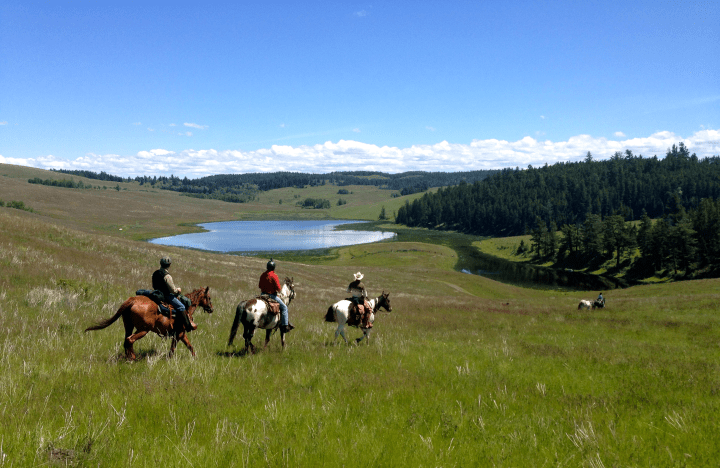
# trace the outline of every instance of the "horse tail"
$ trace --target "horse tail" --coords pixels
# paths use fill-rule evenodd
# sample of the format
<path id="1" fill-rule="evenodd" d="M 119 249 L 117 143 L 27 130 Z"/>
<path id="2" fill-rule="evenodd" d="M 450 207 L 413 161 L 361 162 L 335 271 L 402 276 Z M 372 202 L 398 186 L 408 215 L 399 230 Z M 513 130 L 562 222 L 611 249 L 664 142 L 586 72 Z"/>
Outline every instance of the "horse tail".
<path id="1" fill-rule="evenodd" d="M 120 318 L 126 310 L 133 306 L 134 298 L 130 298 L 122 304 L 116 313 L 111 317 L 107 319 L 100 321 L 96 325 L 89 327 L 84 330 L 85 332 L 94 330 L 98 330 L 106 328 Z"/>
<path id="2" fill-rule="evenodd" d="M 582 309 L 583 304 L 581 301 L 578 306 L 578 310 Z"/>
<path id="3" fill-rule="evenodd" d="M 336 322 L 335 312 L 334 310 L 334 306 L 330 306 L 324 318 L 326 322 Z"/>
<path id="4" fill-rule="evenodd" d="M 228 346 L 231 346 L 233 342 L 237 332 L 239 326 L 246 301 L 242 301 L 237 307 L 235 317 L 231 328 L 230 335 L 228 342 Z"/>

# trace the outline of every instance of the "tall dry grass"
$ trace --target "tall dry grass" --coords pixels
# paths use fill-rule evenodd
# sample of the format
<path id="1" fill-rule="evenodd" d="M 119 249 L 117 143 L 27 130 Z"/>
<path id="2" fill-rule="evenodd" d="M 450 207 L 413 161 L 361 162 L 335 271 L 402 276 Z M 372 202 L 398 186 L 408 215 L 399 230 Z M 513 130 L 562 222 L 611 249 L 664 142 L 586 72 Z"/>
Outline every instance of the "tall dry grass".
<path id="1" fill-rule="evenodd" d="M 253 296 L 267 259 L 224 255 L 168 248 L 75 228 L 34 213 L 0 209 L 0 403 L 0 466 L 68 465 L 73 466 L 337 466 L 361 463 L 373 466 L 712 466 L 719 458 L 715 419 L 720 388 L 719 280 L 706 280 L 608 291 L 608 309 L 591 312 L 577 311 L 577 302 L 593 293 L 527 290 L 452 271 L 453 251 L 439 246 L 391 243 L 341 249 L 336 258 L 315 265 L 279 261 L 278 274 L 295 277 L 298 294 L 290 309 L 296 329 L 288 337 L 288 348 L 282 353 L 277 335 L 272 337 L 269 350 L 250 357 L 225 346 L 236 302 Z M 99 318 L 109 317 L 137 288 L 146 287 L 160 256 L 173 256 L 173 276 L 182 289 L 210 286 L 216 313 L 197 315 L 198 330 L 189 335 L 198 355 L 194 360 L 183 347 L 168 360 L 169 342 L 151 333 L 136 344 L 139 359 L 131 364 L 123 358 L 121 324 L 88 334 L 81 331 Z M 345 296 L 344 288 L 358 269 L 364 273 L 371 295 L 390 290 L 394 312 L 380 313 L 369 345 L 351 346 L 333 342 L 334 326 L 322 320 L 329 304 Z"/>

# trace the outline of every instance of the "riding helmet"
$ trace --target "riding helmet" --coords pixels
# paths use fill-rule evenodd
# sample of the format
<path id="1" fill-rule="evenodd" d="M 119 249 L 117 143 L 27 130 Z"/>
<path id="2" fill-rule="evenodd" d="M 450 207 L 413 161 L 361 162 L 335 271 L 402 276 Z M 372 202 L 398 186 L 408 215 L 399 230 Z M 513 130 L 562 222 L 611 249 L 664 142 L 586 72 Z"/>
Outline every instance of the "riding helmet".
<path id="1" fill-rule="evenodd" d="M 166 256 L 161 258 L 160 263 L 161 267 L 165 268 L 166 267 L 170 266 L 172 262 L 170 258 Z"/>
<path id="2" fill-rule="evenodd" d="M 267 264 L 266 268 L 270 271 L 274 271 L 275 269 L 275 263 L 272 258 L 271 258 Z"/>

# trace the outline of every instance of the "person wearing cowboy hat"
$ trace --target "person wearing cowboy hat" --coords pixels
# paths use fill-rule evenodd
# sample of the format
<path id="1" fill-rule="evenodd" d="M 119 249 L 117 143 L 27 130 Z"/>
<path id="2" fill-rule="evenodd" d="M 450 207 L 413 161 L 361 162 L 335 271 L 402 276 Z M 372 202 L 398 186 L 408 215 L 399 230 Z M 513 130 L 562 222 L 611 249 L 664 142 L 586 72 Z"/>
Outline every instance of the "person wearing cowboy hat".
<path id="1" fill-rule="evenodd" d="M 370 312 L 370 308 L 366 301 L 367 293 L 364 283 L 361 281 L 365 275 L 359 272 L 354 274 L 354 280 L 347 286 L 347 292 L 351 293 L 352 295 L 351 301 L 356 305 L 356 313 L 360 316 L 363 328 L 370 328 L 372 325 L 368 323 Z M 366 309 L 364 314 L 360 312 L 360 305 Z"/>

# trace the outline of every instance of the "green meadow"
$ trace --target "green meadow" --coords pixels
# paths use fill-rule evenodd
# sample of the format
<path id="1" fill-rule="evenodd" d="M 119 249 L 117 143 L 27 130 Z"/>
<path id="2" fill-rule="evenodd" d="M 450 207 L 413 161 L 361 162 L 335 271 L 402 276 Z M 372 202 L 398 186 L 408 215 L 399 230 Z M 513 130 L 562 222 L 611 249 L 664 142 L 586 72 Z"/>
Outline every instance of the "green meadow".
<path id="1" fill-rule="evenodd" d="M 578 301 L 596 297 L 598 292 L 525 288 L 455 271 L 460 259 L 451 242 L 425 242 L 426 234 L 400 236 L 394 241 L 333 249 L 315 254 L 280 257 L 277 275 L 294 277 L 297 294 L 289 309 L 295 328 L 282 351 L 276 334 L 266 351 L 244 356 L 242 339 L 226 346 L 236 304 L 254 296 L 267 259 L 157 246 L 144 239 L 193 231 L 195 223 L 236 219 L 285 219 L 316 217 L 375 220 L 383 205 L 389 214 L 407 199 L 371 187 L 352 187 L 346 205 L 336 206 L 333 186 L 263 192 L 254 203 L 236 204 L 190 198 L 129 183 L 109 183 L 107 188 L 73 189 L 27 184 L 28 177 L 68 179 L 67 175 L 0 164 L 0 201 L 22 201 L 34 211 L 0 208 L 0 467 L 51 466 L 151 467 L 364 466 L 461 467 L 465 466 L 546 467 L 582 467 L 717 466 L 720 455 L 717 416 L 720 411 L 720 280 L 712 279 L 648 285 L 605 291 L 607 308 L 593 311 L 577 311 Z M 146 287 L 163 254 L 173 257 L 172 277 L 184 291 L 209 286 L 215 313 L 196 312 L 197 330 L 189 335 L 198 356 L 194 359 L 180 342 L 174 358 L 167 358 L 170 342 L 151 333 L 135 344 L 136 362 L 124 360 L 122 324 L 87 333 L 82 331 L 100 319 L 110 317 L 135 290 Z M 362 271 L 371 296 L 390 291 L 393 313 L 379 312 L 369 344 L 354 345 L 334 340 L 335 325 L 322 321 L 328 306 L 346 296 L 345 288 L 356 271 Z M 302 210 L 292 202 L 307 197 L 330 198 L 330 210 Z M 261 346 L 265 334 L 258 331 L 253 342 Z M 74 178 L 102 188 L 103 182 Z M 351 327 L 348 338 L 361 336 Z"/>

